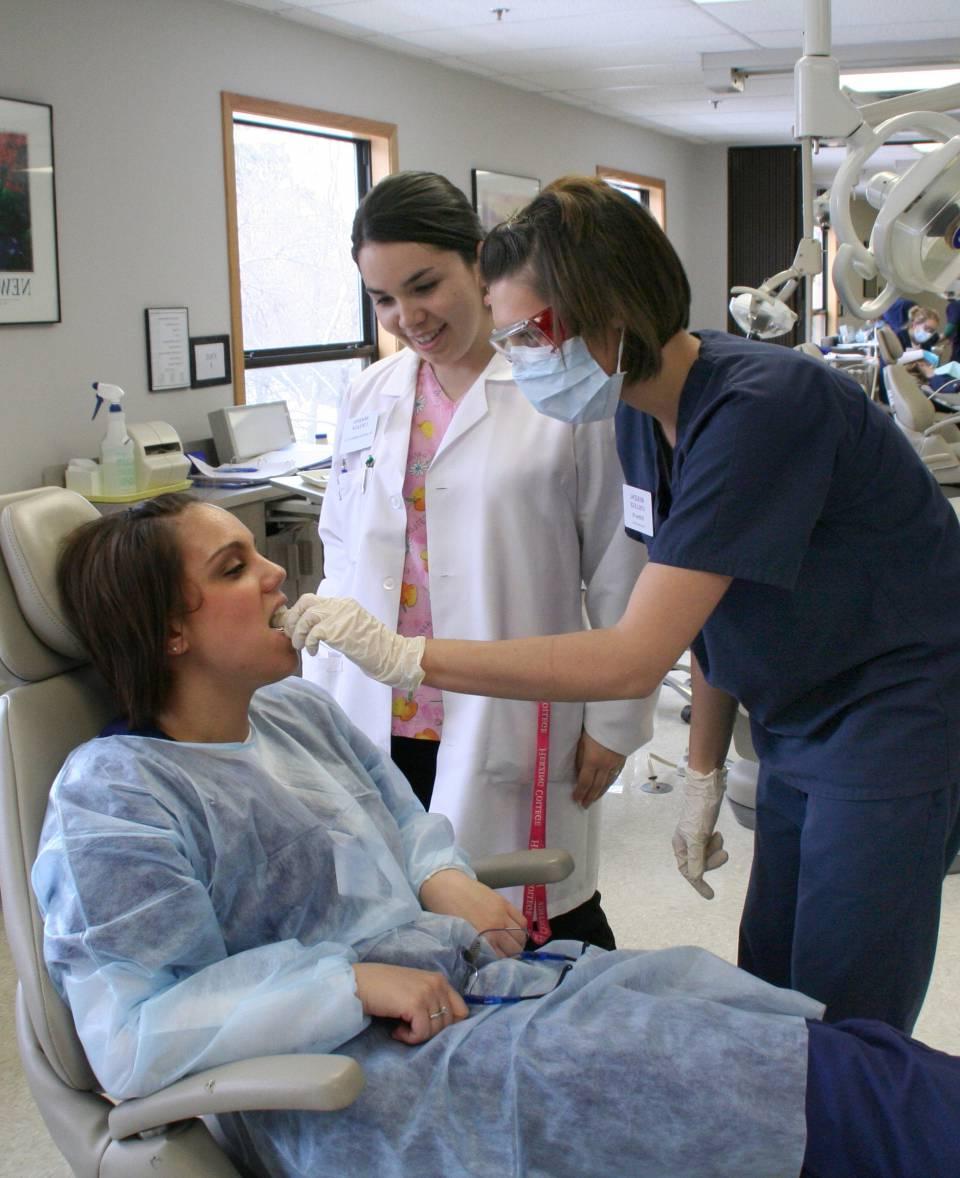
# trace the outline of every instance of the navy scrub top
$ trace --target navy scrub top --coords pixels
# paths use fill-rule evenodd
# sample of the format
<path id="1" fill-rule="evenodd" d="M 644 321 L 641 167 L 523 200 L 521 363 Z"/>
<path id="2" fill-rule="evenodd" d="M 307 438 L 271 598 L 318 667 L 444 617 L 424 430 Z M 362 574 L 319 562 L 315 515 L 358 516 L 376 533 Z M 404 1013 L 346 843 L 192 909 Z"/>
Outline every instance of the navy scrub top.
<path id="1" fill-rule="evenodd" d="M 859 385 L 820 361 L 787 348 L 703 330 L 700 351 L 680 395 L 676 448 L 672 453 L 654 419 L 621 403 L 616 419 L 618 446 L 628 485 L 653 492 L 654 535 L 629 534 L 647 543 L 651 562 L 727 575 L 734 581 L 692 646 L 708 682 L 736 697 L 750 713 L 755 745 L 764 765 L 801 790 L 837 798 L 889 798 L 934 790 L 960 779 L 960 610 L 952 606 L 960 581 L 960 527 L 956 515 L 893 421 L 865 397 Z"/>
<path id="2" fill-rule="evenodd" d="M 960 362 L 960 300 L 951 300 L 946 303 L 945 314 L 946 323 L 951 326 L 952 349 L 951 360 Z"/>

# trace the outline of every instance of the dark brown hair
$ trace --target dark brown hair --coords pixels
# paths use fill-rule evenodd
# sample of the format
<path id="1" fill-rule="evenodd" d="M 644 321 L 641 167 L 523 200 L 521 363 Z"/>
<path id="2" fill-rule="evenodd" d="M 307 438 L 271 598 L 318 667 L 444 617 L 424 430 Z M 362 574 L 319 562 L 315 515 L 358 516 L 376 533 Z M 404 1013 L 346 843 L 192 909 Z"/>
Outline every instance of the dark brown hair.
<path id="1" fill-rule="evenodd" d="M 171 683 L 167 651 L 170 624 L 186 614 L 181 551 L 172 520 L 197 501 L 191 494 L 176 493 L 161 496 L 80 526 L 66 538 L 58 557 L 57 580 L 66 620 L 83 643 L 93 663 L 111 689 L 126 721 L 134 729 L 152 722 L 166 702 Z"/>
<path id="2" fill-rule="evenodd" d="M 624 365 L 628 381 L 648 379 L 661 370 L 661 347 L 689 323 L 690 287 L 677 253 L 654 218 L 644 207 L 598 177 L 566 176 L 553 182 L 520 212 L 488 233 L 481 252 L 481 271 L 485 283 L 522 274 L 559 319 L 568 335 L 597 339 L 614 323 L 625 326 Z"/>
<path id="3" fill-rule="evenodd" d="M 369 242 L 393 243 L 398 242 L 418 243 L 458 253 L 469 266 L 475 266 L 477 245 L 485 236 L 477 214 L 461 190 L 440 174 L 431 172 L 403 171 L 384 178 L 362 200 L 355 215 L 352 231 L 352 256 L 355 263 L 363 245 Z"/>

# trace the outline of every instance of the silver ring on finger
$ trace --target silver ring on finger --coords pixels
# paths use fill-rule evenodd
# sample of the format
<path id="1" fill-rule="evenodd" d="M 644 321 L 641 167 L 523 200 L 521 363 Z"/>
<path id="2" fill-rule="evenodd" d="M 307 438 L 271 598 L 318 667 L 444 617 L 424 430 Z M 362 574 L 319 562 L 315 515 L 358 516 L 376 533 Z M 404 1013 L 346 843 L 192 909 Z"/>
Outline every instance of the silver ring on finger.
<path id="1" fill-rule="evenodd" d="M 429 1020 L 435 1020 L 441 1018 L 448 1012 L 448 1006 L 442 1006 L 437 1010 L 429 1014 Z"/>

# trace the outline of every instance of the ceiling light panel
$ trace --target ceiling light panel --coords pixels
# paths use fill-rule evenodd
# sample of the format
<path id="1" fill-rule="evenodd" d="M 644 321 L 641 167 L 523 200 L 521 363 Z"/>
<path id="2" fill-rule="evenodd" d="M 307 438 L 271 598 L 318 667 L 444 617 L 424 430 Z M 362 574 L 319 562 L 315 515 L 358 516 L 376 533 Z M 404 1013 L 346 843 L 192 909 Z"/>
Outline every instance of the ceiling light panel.
<path id="1" fill-rule="evenodd" d="M 927 90 L 957 84 L 960 80 L 960 69 L 932 68 L 908 70 L 904 69 L 869 72 L 858 71 L 840 72 L 840 84 L 853 91 L 865 93 L 907 92 Z"/>

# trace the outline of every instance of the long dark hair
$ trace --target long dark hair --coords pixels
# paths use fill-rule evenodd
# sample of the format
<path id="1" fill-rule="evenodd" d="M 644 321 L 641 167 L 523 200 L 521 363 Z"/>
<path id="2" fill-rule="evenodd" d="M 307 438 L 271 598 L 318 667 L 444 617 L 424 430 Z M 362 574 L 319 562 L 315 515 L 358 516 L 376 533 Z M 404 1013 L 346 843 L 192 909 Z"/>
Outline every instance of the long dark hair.
<path id="1" fill-rule="evenodd" d="M 190 494 L 177 493 L 164 495 L 80 526 L 66 538 L 58 557 L 57 578 L 67 622 L 86 647 L 91 660 L 111 689 L 131 728 L 141 728 L 155 719 L 167 700 L 171 684 L 167 650 L 171 624 L 186 614 L 182 554 L 172 521 L 197 500 Z"/>
<path id="2" fill-rule="evenodd" d="M 361 201 L 354 219 L 352 231 L 352 256 L 355 263 L 363 245 L 369 242 L 412 242 L 458 253 L 469 266 L 476 264 L 477 245 L 485 237 L 479 218 L 463 193 L 445 177 L 434 172 L 403 171 L 382 179 Z"/>
<path id="3" fill-rule="evenodd" d="M 690 286 L 678 255 L 653 216 L 639 204 L 599 178 L 570 176 L 555 180 L 517 214 L 488 233 L 481 252 L 481 273 L 486 284 L 521 273 L 563 324 L 568 336 L 598 337 L 616 322 L 625 327 L 624 366 L 628 380 L 648 379 L 661 370 L 661 347 L 689 323 Z"/>

